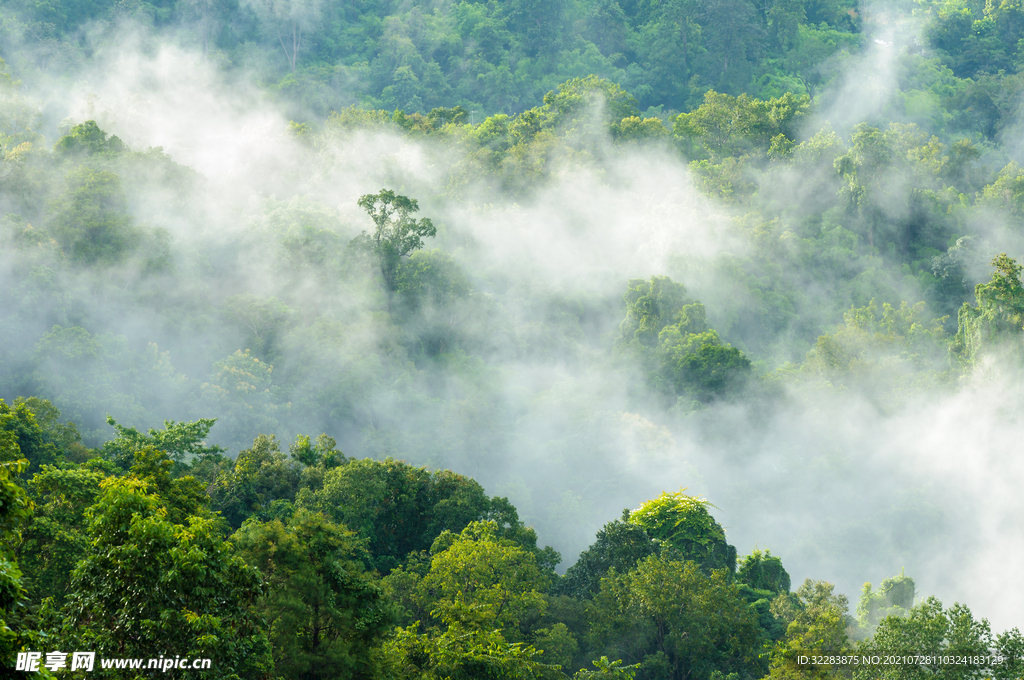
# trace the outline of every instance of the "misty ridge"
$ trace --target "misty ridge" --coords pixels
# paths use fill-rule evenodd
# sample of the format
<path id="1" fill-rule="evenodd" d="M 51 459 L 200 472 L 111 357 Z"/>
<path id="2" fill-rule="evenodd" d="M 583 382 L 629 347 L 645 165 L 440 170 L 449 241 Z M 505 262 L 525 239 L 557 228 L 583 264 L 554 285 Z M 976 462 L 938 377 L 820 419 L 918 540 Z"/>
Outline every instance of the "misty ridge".
<path id="1" fill-rule="evenodd" d="M 0 397 L 5 461 L 27 460 L 6 474 L 36 506 L 15 548 L 30 606 L 7 621 L 97 649 L 150 649 L 153 627 L 116 638 L 112 604 L 89 590 L 123 572 L 88 545 L 147 545 L 160 523 L 216 558 L 234 614 L 222 616 L 251 667 L 193 642 L 222 624 L 183 615 L 174 653 L 202 653 L 248 677 L 803 677 L 781 650 L 898 649 L 902 622 L 939 618 L 987 632 L 993 648 L 1017 650 L 1023 594 L 1013 586 L 1024 562 L 1020 478 L 1024 180 L 1021 166 L 1016 8 L 937 3 L 878 5 L 779 3 L 763 11 L 740 1 L 694 3 L 369 3 L 358 8 L 312 3 L 121 3 L 0 9 Z M 709 599 L 733 637 L 693 648 L 648 634 L 643 585 L 661 579 Z M 491 564 L 517 594 L 499 605 L 452 596 L 467 564 Z M 330 546 L 336 565 L 313 578 L 265 546 Z M 316 588 L 334 589 L 323 637 L 308 641 L 303 615 Z M 473 641 L 464 661 L 435 661 L 446 638 Z M 819 645 L 821 607 L 834 614 L 835 648 Z M 155 531 L 118 535 L 118 508 Z M 402 244 L 382 233 L 412 226 L 420 235 Z M 424 505 L 422 526 L 396 508 Z M 155 604 L 139 620 L 171 621 Z M 4 653 L 34 648 L 28 632 Z M 684 519 L 705 533 L 680 539 Z M 78 528 L 60 538 L 45 521 Z"/>

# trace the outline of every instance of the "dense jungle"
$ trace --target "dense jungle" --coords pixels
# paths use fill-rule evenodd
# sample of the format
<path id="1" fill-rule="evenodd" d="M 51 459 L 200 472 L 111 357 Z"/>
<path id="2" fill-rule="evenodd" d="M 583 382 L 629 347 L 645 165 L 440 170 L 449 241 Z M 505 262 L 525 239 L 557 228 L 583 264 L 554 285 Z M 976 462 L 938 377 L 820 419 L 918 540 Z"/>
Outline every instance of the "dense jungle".
<path id="1" fill-rule="evenodd" d="M 4 677 L 455 680 L 544 678 L 665 680 L 1023 678 L 1024 549 L 1021 442 L 1024 437 L 1024 7 L 1012 0 L 356 0 L 5 0 L 0 6 L 0 647 Z M 71 668 L 74 650 L 106 659 L 210 658 L 210 669 Z M 898 665 L 800 660 L 924 655 Z"/>

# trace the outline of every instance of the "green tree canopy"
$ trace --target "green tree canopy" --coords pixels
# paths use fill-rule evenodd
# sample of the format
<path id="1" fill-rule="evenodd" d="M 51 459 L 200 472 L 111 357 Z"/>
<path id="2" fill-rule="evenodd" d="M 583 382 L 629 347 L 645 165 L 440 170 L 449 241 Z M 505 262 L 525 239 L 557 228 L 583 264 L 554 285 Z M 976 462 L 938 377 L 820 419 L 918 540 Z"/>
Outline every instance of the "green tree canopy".
<path id="1" fill-rule="evenodd" d="M 1004 253 L 995 257 L 991 263 L 996 269 L 989 282 L 978 284 L 975 288 L 976 306 L 964 303 L 958 315 L 958 331 L 951 348 L 965 367 L 973 367 L 986 352 L 1004 349 L 1021 356 L 1020 339 L 1024 324 L 1024 286 L 1021 282 L 1022 266 Z"/>
<path id="2" fill-rule="evenodd" d="M 735 573 L 737 552 L 735 548 L 727 543 L 724 529 L 714 519 L 708 510 L 711 505 L 709 501 L 679 492 L 663 492 L 658 498 L 647 501 L 629 514 L 629 522 L 641 526 L 651 538 L 660 541 L 682 559 L 693 561 L 706 570 L 724 569 Z"/>
<path id="3" fill-rule="evenodd" d="M 601 592 L 596 600 L 591 635 L 605 644 L 614 655 L 641 660 L 641 669 L 645 676 L 679 680 L 690 678 L 709 679 L 714 672 L 749 674 L 757 678 L 763 671 L 758 658 L 760 635 L 755 615 L 740 595 L 727 569 L 719 569 L 707 574 L 696 562 L 668 559 L 664 556 L 650 556 L 640 561 L 636 568 L 625 574 L 614 573 L 602 582 Z"/>
<path id="4" fill-rule="evenodd" d="M 372 677 L 377 665 L 375 649 L 391 622 L 389 609 L 373 576 L 365 567 L 369 560 L 361 539 L 343 526 L 333 523 L 321 514 L 299 508 L 286 522 L 249 520 L 232 536 L 231 541 L 250 565 L 258 567 L 267 585 L 257 606 L 269 622 L 277 672 L 283 677 L 293 678 Z"/>
<path id="5" fill-rule="evenodd" d="M 272 669 L 271 648 L 255 606 L 263 588 L 260 573 L 246 564 L 223 539 L 218 520 L 192 515 L 180 524 L 171 522 L 161 498 L 150 492 L 148 483 L 132 477 L 105 479 L 97 504 L 87 510 L 89 550 L 75 568 L 59 643 L 75 649 L 96 650 L 97 656 L 170 657 L 212 658 L 212 669 L 199 672 L 197 677 L 238 678 L 269 678 Z"/>

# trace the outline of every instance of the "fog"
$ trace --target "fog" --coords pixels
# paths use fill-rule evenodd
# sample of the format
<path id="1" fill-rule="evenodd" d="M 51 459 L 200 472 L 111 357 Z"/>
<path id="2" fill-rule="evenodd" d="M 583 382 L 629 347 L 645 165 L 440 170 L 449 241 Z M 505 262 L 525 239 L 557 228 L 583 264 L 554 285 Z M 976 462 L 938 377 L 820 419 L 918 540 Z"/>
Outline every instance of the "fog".
<path id="1" fill-rule="evenodd" d="M 79 73 L 26 77 L 22 93 L 46 113 L 46 147 L 74 124 L 91 119 L 137 152 L 154 146 L 196 174 L 186 193 L 152 181 L 127 198 L 137 223 L 167 231 L 174 266 L 156 279 L 144 280 L 127 271 L 70 269 L 54 274 L 57 287 L 72 291 L 68 302 L 41 305 L 37 324 L 9 335 L 7 361 L 30 362 L 40 338 L 54 323 L 122 337 L 125 355 L 165 358 L 145 374 L 153 390 L 114 373 L 97 408 L 126 425 L 150 427 L 167 418 L 221 417 L 212 434 L 235 455 L 241 443 L 270 426 L 286 446 L 296 433 L 330 433 L 349 456 L 387 456 L 474 476 L 491 494 L 506 495 L 569 567 L 603 524 L 666 489 L 705 496 L 741 555 L 762 547 L 781 557 L 796 585 L 806 577 L 831 581 L 855 603 L 862 585 L 904 572 L 915 578 L 919 595 L 966 603 L 1000 630 L 1020 623 L 1024 592 L 1012 586 L 1024 563 L 1019 447 L 1024 431 L 1019 376 L 997 363 L 953 385 L 890 403 L 871 382 L 844 390 L 781 382 L 776 400 L 725 402 L 692 412 L 645 394 L 641 369 L 613 351 L 625 311 L 622 298 L 628 279 L 670 275 L 707 306 L 710 324 L 738 347 L 752 345 L 733 333 L 750 302 L 720 262 L 745 255 L 751 246 L 733 224 L 731 209 L 699 193 L 687 165 L 666 150 L 605 146 L 603 163 L 584 165 L 563 158 L 549 179 L 525 195 L 505 192 L 484 176 L 458 176 L 461 150 L 428 137 L 401 136 L 391 129 L 335 130 L 314 141 L 289 133 L 287 117 L 250 82 L 228 79 L 197 52 L 126 33 L 83 62 Z M 425 246 L 450 254 L 464 274 L 473 294 L 444 312 L 467 348 L 434 363 L 410 355 L 367 264 L 351 258 L 332 270 L 294 266 L 281 242 L 311 223 L 337 251 L 372 224 L 355 201 L 383 187 L 414 198 L 439 231 Z M 245 420 L 212 395 L 219 361 L 247 348 L 274 366 L 260 418 Z M 891 47 L 877 45 L 854 66 L 875 73 L 873 100 L 847 75 L 820 116 L 841 132 L 880 111 L 891 76 Z M 92 364 L 37 370 L 37 382 L 67 416 L 95 420 L 96 414 L 67 412 L 90 386 Z M 254 337 L 230 310 L 234 295 L 276 300 L 288 308 Z M 789 358 L 800 361 L 814 338 L 785 330 L 762 341 L 782 348 L 751 359 L 768 375 Z M 831 309 L 828 292 L 794 272 L 781 272 L 816 308 Z M 15 252 L 4 253 L 0 281 L 9 290 L 20 284 Z M 985 260 L 1011 244 L 1007 233 L 987 233 Z M 87 422 L 83 427 L 92 444 L 106 432 Z M 7 381 L 0 388 L 8 400 L 25 386 Z M 327 395 L 333 405 L 315 412 L 306 407 Z M 922 292 L 897 281 L 912 303 Z M 841 319 L 832 317 L 817 333 L 828 333 Z M 415 323 L 440 323 L 426 311 Z M 793 186 L 813 181 L 794 175 Z"/>

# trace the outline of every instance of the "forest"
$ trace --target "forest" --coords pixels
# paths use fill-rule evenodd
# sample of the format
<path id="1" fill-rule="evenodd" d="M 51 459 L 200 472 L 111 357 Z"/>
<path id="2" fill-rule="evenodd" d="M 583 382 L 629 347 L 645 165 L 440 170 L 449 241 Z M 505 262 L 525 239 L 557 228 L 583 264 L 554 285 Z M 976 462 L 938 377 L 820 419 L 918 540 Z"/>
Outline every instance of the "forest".
<path id="1" fill-rule="evenodd" d="M 1007 0 L 359 0 L 8 0 L 0 6 L 0 648 L 4 677 L 445 680 L 572 678 L 576 680 L 1017 679 L 1024 678 L 1021 501 L 1024 367 L 1024 8 Z M 209 669 L 107 668 L 99 659 L 210 659 Z M 95 669 L 71 668 L 74 651 L 96 653 Z"/>

